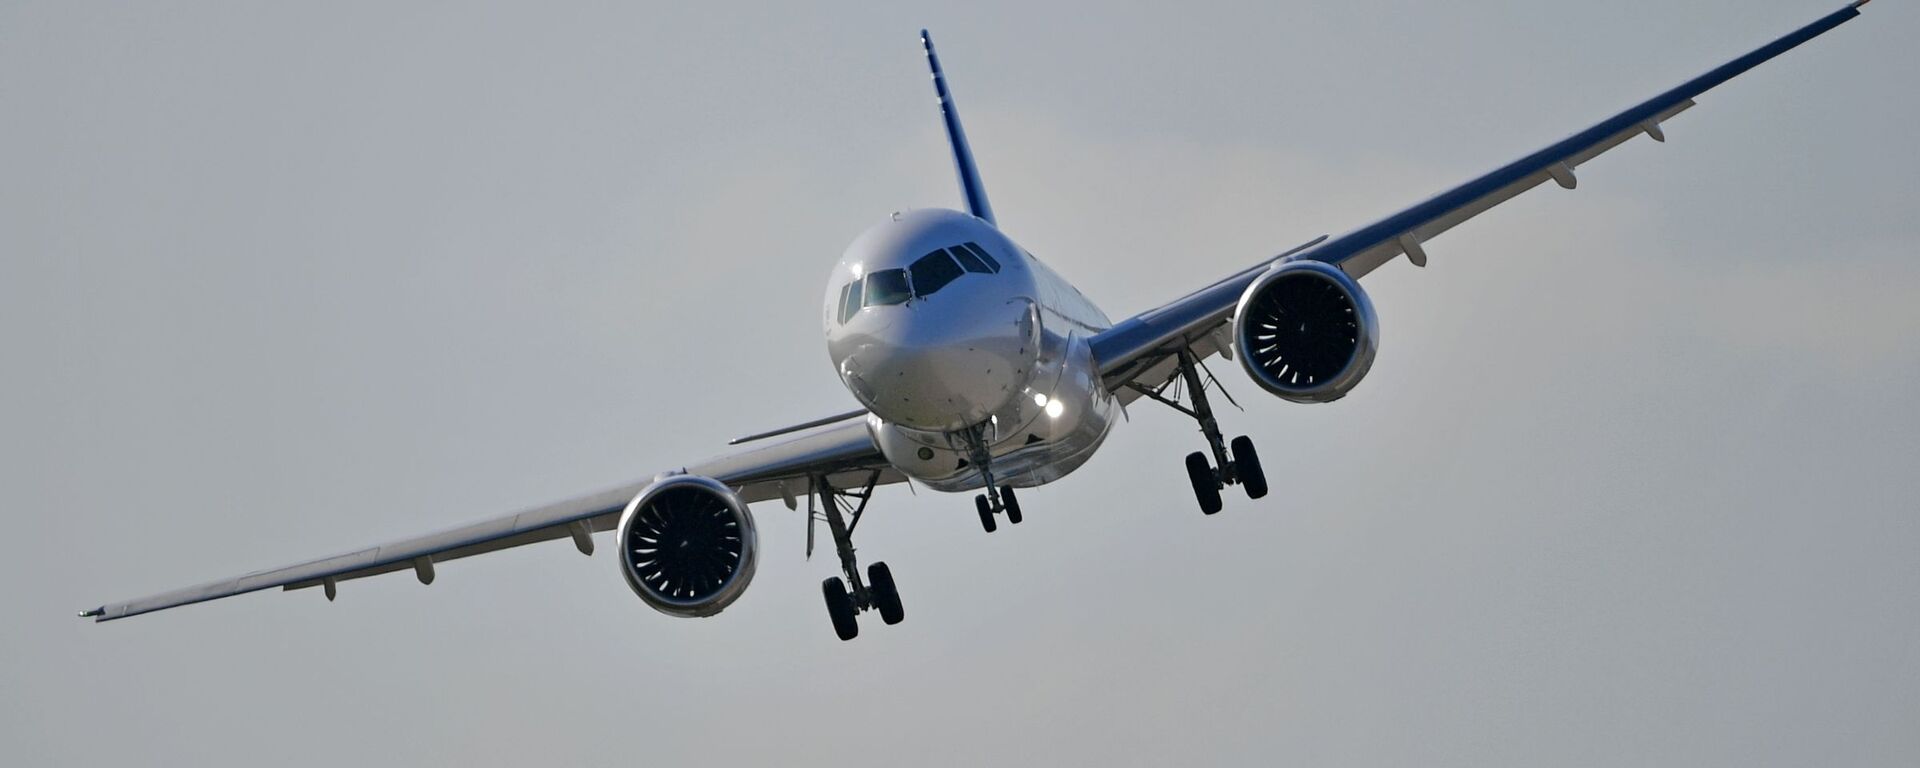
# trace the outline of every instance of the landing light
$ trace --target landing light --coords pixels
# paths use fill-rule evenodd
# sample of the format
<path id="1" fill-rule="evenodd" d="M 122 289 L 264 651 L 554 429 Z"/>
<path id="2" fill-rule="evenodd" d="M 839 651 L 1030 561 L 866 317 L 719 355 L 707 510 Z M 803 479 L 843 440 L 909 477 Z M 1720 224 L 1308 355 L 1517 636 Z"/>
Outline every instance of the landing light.
<path id="1" fill-rule="evenodd" d="M 1063 403 L 1057 400 L 1049 401 L 1045 406 L 1045 412 L 1051 418 L 1058 418 L 1064 413 L 1064 408 Z"/>
<path id="2" fill-rule="evenodd" d="M 1036 405 L 1043 408 L 1047 407 L 1049 403 L 1049 399 L 1047 395 L 1043 393 L 1037 393 L 1032 397 Z"/>

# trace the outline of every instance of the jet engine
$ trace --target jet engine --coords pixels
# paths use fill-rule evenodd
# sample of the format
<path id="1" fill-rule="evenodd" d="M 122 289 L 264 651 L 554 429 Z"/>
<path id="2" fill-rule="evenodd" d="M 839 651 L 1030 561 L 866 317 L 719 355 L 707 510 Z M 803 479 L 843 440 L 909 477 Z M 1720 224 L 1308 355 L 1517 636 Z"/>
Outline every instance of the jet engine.
<path id="1" fill-rule="evenodd" d="M 718 613 L 742 595 L 754 575 L 756 563 L 755 524 L 744 503 L 730 488 L 711 478 L 682 474 L 659 479 L 636 496 L 626 507 L 616 527 L 620 567 L 630 587 L 645 603 L 665 614 L 681 617 L 707 617 Z"/>
<path id="2" fill-rule="evenodd" d="M 1242 366 L 1260 387 L 1285 400 L 1303 403 L 1331 402 L 1344 396 L 1361 381 L 1373 362 L 1378 344 L 1378 321 L 1368 296 L 1354 279 L 1333 265 L 1316 261 L 1292 261 L 1273 267 L 1254 281 L 1243 294 L 1235 314 L 1233 340 Z"/>

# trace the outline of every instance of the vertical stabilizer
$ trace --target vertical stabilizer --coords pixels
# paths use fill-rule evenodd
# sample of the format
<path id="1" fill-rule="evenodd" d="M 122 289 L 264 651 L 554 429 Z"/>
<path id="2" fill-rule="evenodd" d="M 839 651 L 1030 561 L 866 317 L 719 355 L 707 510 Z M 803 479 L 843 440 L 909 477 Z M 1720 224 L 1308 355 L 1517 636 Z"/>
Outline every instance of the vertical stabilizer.
<path id="1" fill-rule="evenodd" d="M 990 223 L 996 222 L 976 165 L 929 33 L 922 29 L 921 39 L 937 94 L 944 124 L 952 151 L 957 175 L 968 210 L 971 214 Z"/>

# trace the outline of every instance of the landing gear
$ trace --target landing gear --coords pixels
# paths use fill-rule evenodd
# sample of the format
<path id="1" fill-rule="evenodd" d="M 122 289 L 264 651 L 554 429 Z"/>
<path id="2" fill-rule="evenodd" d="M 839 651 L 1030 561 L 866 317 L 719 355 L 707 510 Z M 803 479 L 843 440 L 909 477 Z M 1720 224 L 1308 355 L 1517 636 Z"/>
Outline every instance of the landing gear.
<path id="1" fill-rule="evenodd" d="M 857 636 L 859 629 L 856 618 L 856 609 L 853 596 L 840 577 L 830 577 L 823 582 L 822 587 L 827 609 L 836 635 L 843 641 L 850 640 Z"/>
<path id="2" fill-rule="evenodd" d="M 1009 486 L 998 486 L 991 469 L 991 455 L 986 448 L 983 427 L 975 427 L 966 432 L 964 438 L 970 461 L 980 469 L 985 485 L 985 492 L 975 496 L 976 507 L 984 530 L 990 534 L 997 529 L 995 515 L 1004 513 L 1009 524 L 1020 524 L 1023 518 L 1017 497 L 1013 488 Z"/>
<path id="3" fill-rule="evenodd" d="M 1233 439 L 1230 444 L 1236 477 L 1250 499 L 1259 499 L 1267 495 L 1268 485 L 1258 455 L 1250 438 L 1246 436 L 1240 436 Z"/>
<path id="4" fill-rule="evenodd" d="M 900 623 L 904 618 L 904 610 L 889 567 L 884 562 L 876 562 L 868 567 L 869 582 L 875 606 L 885 624 L 892 625 Z"/>
<path id="5" fill-rule="evenodd" d="M 986 493 L 975 495 L 976 508 L 985 531 L 991 533 L 997 530 L 995 514 L 1004 513 L 1009 524 L 1020 524 L 1023 518 L 1017 497 L 1012 487 L 999 487 L 998 492 L 1000 503 L 997 510 L 991 500 L 992 496 Z"/>
<path id="6" fill-rule="evenodd" d="M 904 611 L 890 567 L 881 562 L 872 563 L 866 570 L 867 581 L 862 581 L 851 538 L 879 476 L 877 471 L 870 475 L 863 490 L 835 489 L 824 475 L 813 478 L 813 485 L 824 512 L 845 577 L 831 577 L 822 582 L 823 597 L 836 635 L 843 641 L 855 638 L 859 632 L 857 613 L 876 609 L 886 625 L 899 624 L 904 618 Z M 842 506 L 850 504 L 845 499 L 857 499 L 857 504 L 851 505 L 851 521 L 843 512 Z M 813 508 L 815 496 L 809 495 L 809 527 L 816 512 Z"/>
<path id="7" fill-rule="evenodd" d="M 1229 445 L 1220 430 L 1207 397 L 1207 388 L 1199 374 L 1204 368 L 1187 348 L 1177 352 L 1179 378 L 1171 378 L 1156 388 L 1129 382 L 1128 386 L 1145 396 L 1169 406 L 1195 419 L 1208 443 L 1209 452 L 1193 452 L 1186 457 L 1185 466 L 1198 504 L 1203 514 L 1212 515 L 1223 509 L 1221 490 L 1228 484 L 1241 484 L 1250 499 L 1260 499 L 1268 493 L 1268 485 L 1258 455 L 1250 438 L 1243 436 L 1234 438 Z M 1182 382 L 1193 407 L 1183 406 L 1175 397 L 1168 397 L 1165 391 L 1177 381 Z"/>
<path id="8" fill-rule="evenodd" d="M 1209 515 L 1219 512 L 1223 507 L 1220 484 L 1214 471 L 1203 453 L 1193 452 L 1186 457 L 1185 464 L 1196 498 L 1203 513 Z"/>

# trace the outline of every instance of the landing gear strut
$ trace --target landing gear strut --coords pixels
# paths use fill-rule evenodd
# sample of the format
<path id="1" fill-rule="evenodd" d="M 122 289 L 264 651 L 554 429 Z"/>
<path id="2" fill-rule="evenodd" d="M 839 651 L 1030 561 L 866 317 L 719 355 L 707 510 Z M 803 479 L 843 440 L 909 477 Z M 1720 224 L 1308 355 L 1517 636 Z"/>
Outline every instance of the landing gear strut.
<path id="1" fill-rule="evenodd" d="M 867 579 L 863 581 L 851 541 L 852 533 L 865 509 L 879 476 L 879 471 L 870 474 L 863 490 L 835 489 L 825 475 L 813 477 L 812 483 L 818 500 L 824 508 L 823 516 L 828 524 L 845 577 L 831 577 L 822 582 L 822 592 L 836 634 L 843 642 L 858 636 L 857 613 L 876 609 L 885 624 L 899 624 L 904 618 L 904 611 L 890 568 L 883 562 L 874 562 L 866 570 Z M 809 495 L 809 528 L 814 515 L 815 495 Z M 843 506 L 850 507 L 850 519 L 843 511 Z"/>
<path id="2" fill-rule="evenodd" d="M 998 486 L 991 469 L 991 455 L 987 449 L 984 432 L 985 426 L 970 428 L 964 435 L 965 446 L 970 461 L 979 468 L 985 483 L 985 492 L 975 496 L 976 507 L 984 530 L 992 534 L 997 528 L 995 514 L 1004 513 L 1009 524 L 1019 524 L 1024 519 L 1014 489 L 1009 486 Z"/>
<path id="3" fill-rule="evenodd" d="M 1130 382 L 1126 385 L 1144 396 L 1166 405 L 1195 419 L 1207 441 L 1211 455 L 1211 463 L 1207 453 L 1193 452 L 1186 457 L 1185 466 L 1198 503 L 1204 514 L 1213 515 L 1223 508 L 1221 490 L 1228 484 L 1241 484 L 1250 499 L 1260 499 L 1268 493 L 1268 485 L 1256 451 L 1250 438 L 1242 435 L 1226 442 L 1213 415 L 1207 395 L 1207 387 L 1199 375 L 1204 368 L 1189 349 L 1183 348 L 1177 353 L 1179 379 L 1172 378 L 1158 387 L 1149 387 Z M 1177 381 L 1184 382 L 1187 398 L 1193 402 L 1191 409 L 1178 401 L 1178 392 L 1171 398 L 1165 393 Z M 1209 371 L 1206 378 L 1218 385 Z"/>

